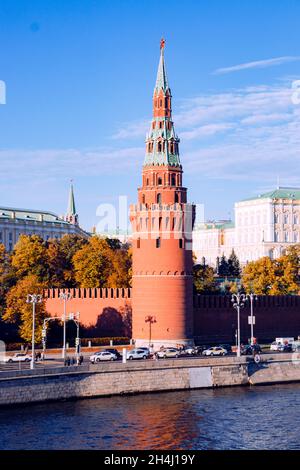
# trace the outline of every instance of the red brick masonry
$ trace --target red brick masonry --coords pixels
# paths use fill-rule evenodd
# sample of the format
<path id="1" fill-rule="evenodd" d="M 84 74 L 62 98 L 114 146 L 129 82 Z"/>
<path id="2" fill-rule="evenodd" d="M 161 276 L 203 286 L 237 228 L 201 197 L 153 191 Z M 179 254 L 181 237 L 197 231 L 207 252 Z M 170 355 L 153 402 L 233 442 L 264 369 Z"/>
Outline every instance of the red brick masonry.
<path id="1" fill-rule="evenodd" d="M 131 289 L 65 289 L 72 294 L 72 298 L 67 304 L 67 312 L 80 312 L 80 318 L 83 326 L 98 329 L 97 334 L 105 336 L 108 331 L 111 336 L 117 336 L 127 331 L 130 335 L 131 313 Z M 278 336 L 292 336 L 297 337 L 300 333 L 300 296 L 260 296 L 254 305 L 254 312 L 256 319 L 256 324 L 254 328 L 254 334 L 260 340 L 272 339 Z M 234 341 L 237 319 L 237 315 L 233 307 L 229 296 L 210 296 L 200 295 L 194 297 L 193 317 L 194 321 L 194 337 L 204 341 Z M 51 316 L 61 316 L 64 307 L 59 297 L 60 289 L 50 289 L 45 292 L 47 310 Z M 248 315 L 250 315 L 250 305 L 246 304 L 241 311 L 241 331 L 243 342 L 250 336 L 250 327 L 248 323 Z M 152 326 L 159 329 L 159 324 Z M 172 304 L 170 298 L 170 309 Z"/>

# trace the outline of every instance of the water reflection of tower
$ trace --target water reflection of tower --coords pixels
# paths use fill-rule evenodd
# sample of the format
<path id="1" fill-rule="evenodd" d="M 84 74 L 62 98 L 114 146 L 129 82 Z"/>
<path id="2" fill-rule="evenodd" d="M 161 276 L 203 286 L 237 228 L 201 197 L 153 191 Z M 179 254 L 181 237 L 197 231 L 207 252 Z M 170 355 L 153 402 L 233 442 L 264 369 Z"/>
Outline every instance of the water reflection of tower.
<path id="1" fill-rule="evenodd" d="M 129 437 L 128 447 L 132 450 L 157 449 L 170 449 L 183 450 L 195 448 L 195 443 L 199 437 L 199 425 L 203 417 L 199 413 L 199 399 L 195 392 L 184 391 L 174 393 L 158 394 L 156 400 L 156 395 L 150 394 L 131 397 L 127 397 L 126 407 L 121 406 L 123 412 L 121 418 L 121 422 L 131 423 L 134 428 L 134 445 L 131 437 Z M 114 441 L 114 449 L 122 449 L 126 448 L 126 440 L 121 432 L 119 439 Z M 125 435 L 131 436 L 133 431 L 129 429 Z M 200 392 L 205 394 L 205 390 Z"/>

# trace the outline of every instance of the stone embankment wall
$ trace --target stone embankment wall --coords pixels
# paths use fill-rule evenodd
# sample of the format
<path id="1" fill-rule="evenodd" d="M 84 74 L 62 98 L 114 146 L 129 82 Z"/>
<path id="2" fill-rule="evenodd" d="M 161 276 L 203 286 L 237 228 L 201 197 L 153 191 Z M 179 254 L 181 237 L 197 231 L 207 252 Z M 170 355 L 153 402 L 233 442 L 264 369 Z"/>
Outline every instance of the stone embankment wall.
<path id="1" fill-rule="evenodd" d="M 288 362 L 284 361 L 271 363 L 271 362 L 258 365 L 253 364 L 249 364 L 248 368 L 249 380 L 250 385 L 258 385 L 279 383 L 290 382 L 300 382 L 300 359 L 298 360 L 290 361 Z"/>
<path id="2" fill-rule="evenodd" d="M 211 358 L 202 360 L 176 360 L 137 362 L 128 364 L 118 363 L 88 365 L 80 366 L 80 369 L 75 366 L 66 368 L 46 369 L 4 372 L 0 372 L 0 405 L 89 397 L 94 397 L 135 393 L 203 388 L 218 386 L 246 385 L 248 381 L 247 366 L 246 359 L 238 360 L 234 358 Z"/>
<path id="3" fill-rule="evenodd" d="M 33 370 L 0 372 L 0 405 L 24 404 L 38 402 L 125 394 L 207 388 L 217 387 L 265 384 L 300 381 L 300 356 L 292 361 L 286 354 L 280 359 L 256 365 L 244 357 L 238 359 L 234 357 L 228 358 L 183 359 L 160 361 L 137 362 L 128 364 L 118 363 L 110 363 L 67 367 L 53 368 Z"/>

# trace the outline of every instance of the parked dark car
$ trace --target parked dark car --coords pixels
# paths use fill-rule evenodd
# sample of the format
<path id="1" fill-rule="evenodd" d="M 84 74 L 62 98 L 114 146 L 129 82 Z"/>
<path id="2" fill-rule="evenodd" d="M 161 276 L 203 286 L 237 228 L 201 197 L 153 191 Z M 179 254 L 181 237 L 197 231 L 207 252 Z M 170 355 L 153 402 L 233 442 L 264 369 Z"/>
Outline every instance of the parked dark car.
<path id="1" fill-rule="evenodd" d="M 251 355 L 253 354 L 253 350 L 251 346 L 250 345 L 246 345 L 246 346 L 241 347 L 241 355 Z"/>
<path id="2" fill-rule="evenodd" d="M 231 353 L 232 351 L 232 346 L 228 344 L 221 344 L 220 347 L 222 347 L 227 350 L 228 353 Z"/>
<path id="3" fill-rule="evenodd" d="M 262 351 L 261 347 L 257 344 L 253 344 L 255 345 L 245 345 L 241 346 L 241 354 L 244 355 L 252 355 L 256 353 L 261 353 Z"/>
<path id="4" fill-rule="evenodd" d="M 278 351 L 283 352 L 293 352 L 293 349 L 291 344 L 283 344 L 278 347 Z"/>
<path id="5" fill-rule="evenodd" d="M 105 351 L 108 352 L 109 352 L 116 355 L 118 359 L 122 358 L 122 356 L 117 349 L 111 348 L 106 348 Z"/>
<path id="6" fill-rule="evenodd" d="M 196 355 L 201 355 L 204 350 L 207 349 L 207 346 L 203 345 L 199 346 L 197 346 L 194 348 L 195 354 Z"/>

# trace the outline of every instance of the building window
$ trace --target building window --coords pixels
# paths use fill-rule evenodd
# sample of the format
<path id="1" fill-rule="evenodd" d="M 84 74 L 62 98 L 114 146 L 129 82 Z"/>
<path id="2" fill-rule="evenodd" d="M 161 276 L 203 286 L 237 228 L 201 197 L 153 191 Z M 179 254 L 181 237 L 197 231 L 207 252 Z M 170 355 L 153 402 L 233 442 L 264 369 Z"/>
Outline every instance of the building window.
<path id="1" fill-rule="evenodd" d="M 294 215 L 294 224 L 297 225 L 299 224 L 299 219 L 298 215 Z"/>
<path id="2" fill-rule="evenodd" d="M 160 142 L 158 142 L 157 146 L 157 150 L 159 153 L 162 152 L 162 143 Z"/>
<path id="3" fill-rule="evenodd" d="M 178 203 L 179 202 L 179 198 L 178 193 L 175 193 L 175 203 Z"/>
<path id="4" fill-rule="evenodd" d="M 279 236 L 278 232 L 275 232 L 275 242 L 278 242 L 279 240 Z"/>
<path id="5" fill-rule="evenodd" d="M 149 178 L 147 178 L 146 181 L 146 185 L 149 186 Z"/>
<path id="6" fill-rule="evenodd" d="M 145 204 L 145 196 L 143 193 L 142 198 L 142 204 Z"/>
<path id="7" fill-rule="evenodd" d="M 284 241 L 287 242 L 289 241 L 289 233 L 288 232 L 284 232 Z"/>
<path id="8" fill-rule="evenodd" d="M 158 185 L 162 185 L 162 179 L 160 176 L 158 179 Z"/>
<path id="9" fill-rule="evenodd" d="M 276 224 L 279 223 L 279 215 L 277 214 L 275 214 L 274 219 L 274 221 Z"/>
<path id="10" fill-rule="evenodd" d="M 295 243 L 298 243 L 299 241 L 299 233 L 298 232 L 294 232 L 293 239 Z"/>
<path id="11" fill-rule="evenodd" d="M 288 214 L 285 214 L 284 217 L 284 224 L 288 224 Z"/>
<path id="12" fill-rule="evenodd" d="M 9 242 L 9 251 L 11 252 L 13 250 L 13 246 L 12 242 Z"/>
<path id="13" fill-rule="evenodd" d="M 1 243 L 3 239 L 3 235 L 1 231 L 0 233 L 0 241 Z"/>
<path id="14" fill-rule="evenodd" d="M 183 239 L 179 239 L 179 248 L 182 249 L 183 247 Z"/>
<path id="15" fill-rule="evenodd" d="M 171 184 L 172 186 L 176 186 L 176 175 L 174 174 L 172 174 L 171 179 Z"/>
<path id="16" fill-rule="evenodd" d="M 161 193 L 158 193 L 157 196 L 157 204 L 161 204 Z"/>
<path id="17" fill-rule="evenodd" d="M 140 246 L 140 238 L 138 238 L 137 241 L 137 247 L 139 250 Z"/>
<path id="18" fill-rule="evenodd" d="M 158 238 L 156 240 L 156 248 L 160 248 L 161 246 L 161 240 L 162 239 Z"/>
<path id="19" fill-rule="evenodd" d="M 159 230 L 161 230 L 162 226 L 162 217 L 159 217 Z"/>
<path id="20" fill-rule="evenodd" d="M 9 234 L 9 241 L 12 241 L 13 240 L 13 236 L 11 232 Z"/>

